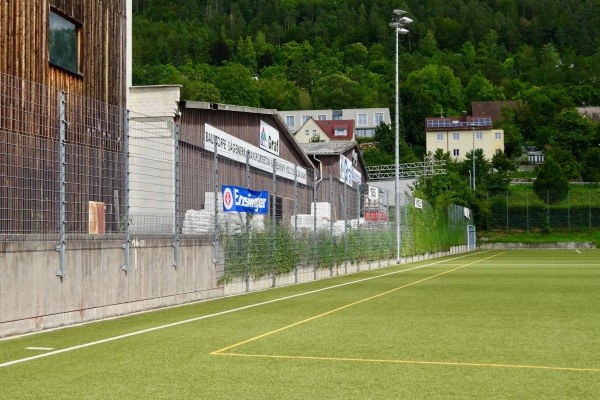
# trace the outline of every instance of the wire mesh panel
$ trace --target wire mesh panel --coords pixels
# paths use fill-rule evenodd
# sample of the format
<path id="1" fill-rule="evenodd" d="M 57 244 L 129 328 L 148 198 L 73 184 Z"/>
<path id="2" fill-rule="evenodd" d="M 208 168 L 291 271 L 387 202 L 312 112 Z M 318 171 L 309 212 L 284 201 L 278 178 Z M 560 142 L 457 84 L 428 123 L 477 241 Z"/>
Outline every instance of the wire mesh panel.
<path id="1" fill-rule="evenodd" d="M 139 233 L 172 235 L 175 231 L 176 179 L 176 168 L 180 166 L 175 162 L 176 152 L 175 126 L 172 120 L 149 117 L 136 113 L 131 113 L 129 125 L 129 179 L 128 186 L 130 195 L 129 202 L 129 220 L 131 233 Z M 121 230 L 125 222 L 122 216 L 118 221 Z"/>
<path id="2" fill-rule="evenodd" d="M 597 191 L 591 188 L 560 192 L 546 191 L 537 193 L 533 191 L 496 193 L 488 195 L 491 210 L 487 220 L 489 229 L 512 230 L 524 230 L 522 231 L 553 229 L 567 230 L 576 229 L 593 229 L 600 226 L 600 200 Z"/>
<path id="3" fill-rule="evenodd" d="M 73 94 L 66 93 L 65 119 L 67 123 L 66 138 L 66 182 L 67 234 L 94 234 L 117 233 L 122 230 L 120 205 L 124 204 L 123 146 L 125 139 L 124 125 L 125 113 L 123 109 Z M 72 235 L 71 239 L 88 237 L 86 236 Z"/>
<path id="4" fill-rule="evenodd" d="M 60 104 L 60 93 L 47 87 L 4 74 L 0 74 L 0 233 L 8 240 L 56 240 L 59 228 L 58 184 L 59 180 L 59 152 L 58 147 Z"/>

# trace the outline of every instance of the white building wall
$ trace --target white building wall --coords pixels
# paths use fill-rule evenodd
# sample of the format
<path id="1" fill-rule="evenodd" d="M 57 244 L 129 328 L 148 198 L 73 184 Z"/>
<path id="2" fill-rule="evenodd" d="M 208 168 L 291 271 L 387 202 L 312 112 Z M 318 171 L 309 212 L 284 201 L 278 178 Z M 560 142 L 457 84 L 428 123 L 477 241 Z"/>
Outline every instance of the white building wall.
<path id="1" fill-rule="evenodd" d="M 154 86 L 152 87 L 133 87 L 130 92 L 130 158 L 129 162 L 130 176 L 129 182 L 130 194 L 129 198 L 131 225 L 133 231 L 164 233 L 174 233 L 175 198 L 175 120 L 178 110 L 179 92 L 180 86 Z"/>

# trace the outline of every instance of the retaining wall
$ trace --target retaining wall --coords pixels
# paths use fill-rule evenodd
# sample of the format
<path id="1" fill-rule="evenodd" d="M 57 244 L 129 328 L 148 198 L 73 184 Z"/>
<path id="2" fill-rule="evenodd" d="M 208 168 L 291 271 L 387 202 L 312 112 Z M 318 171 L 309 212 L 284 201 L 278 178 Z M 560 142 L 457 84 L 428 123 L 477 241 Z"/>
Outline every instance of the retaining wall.
<path id="1" fill-rule="evenodd" d="M 329 269 L 315 269 L 311 266 L 299 268 L 293 273 L 265 277 L 247 282 L 241 277 L 225 284 L 219 284 L 219 280 L 223 275 L 222 264 L 213 264 L 213 244 L 212 240 L 188 239 L 179 242 L 178 267 L 173 266 L 173 240 L 135 237 L 131 240 L 129 264 L 126 273 L 122 269 L 124 258 L 123 241 L 98 237 L 90 240 L 68 242 L 65 257 L 65 274 L 62 278 L 56 275 L 60 260 L 54 242 L 0 242 L 0 337 L 8 336 L 91 321 L 153 309 L 298 283 L 395 265 L 395 260 L 384 260 L 358 264 L 345 264 Z M 468 250 L 467 245 L 453 247 L 450 251 L 401 258 L 403 264 L 454 254 L 464 253 Z"/>

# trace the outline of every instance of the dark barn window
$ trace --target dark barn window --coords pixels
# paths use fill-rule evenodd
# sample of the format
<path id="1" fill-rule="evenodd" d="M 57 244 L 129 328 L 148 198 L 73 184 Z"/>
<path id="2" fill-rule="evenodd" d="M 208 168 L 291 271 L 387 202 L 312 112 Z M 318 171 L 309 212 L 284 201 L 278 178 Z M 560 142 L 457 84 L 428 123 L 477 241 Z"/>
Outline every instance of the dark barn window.
<path id="1" fill-rule="evenodd" d="M 49 59 L 51 64 L 59 67 L 74 73 L 79 73 L 79 44 L 78 25 L 68 20 L 54 12 L 50 10 L 50 20 L 49 18 L 50 34 Z"/>

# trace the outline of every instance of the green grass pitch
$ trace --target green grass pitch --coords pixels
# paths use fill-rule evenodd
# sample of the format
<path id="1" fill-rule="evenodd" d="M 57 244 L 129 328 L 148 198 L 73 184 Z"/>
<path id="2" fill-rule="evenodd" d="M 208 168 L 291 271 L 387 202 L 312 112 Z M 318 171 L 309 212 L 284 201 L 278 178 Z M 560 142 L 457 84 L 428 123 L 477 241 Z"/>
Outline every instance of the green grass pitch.
<path id="1" fill-rule="evenodd" d="M 600 397 L 600 250 L 511 250 L 507 251 L 482 251 L 400 266 L 162 310 L 14 338 L 0 340 L 0 399 L 493 399 L 596 399 Z"/>

